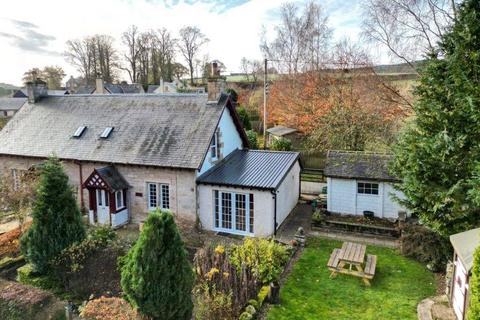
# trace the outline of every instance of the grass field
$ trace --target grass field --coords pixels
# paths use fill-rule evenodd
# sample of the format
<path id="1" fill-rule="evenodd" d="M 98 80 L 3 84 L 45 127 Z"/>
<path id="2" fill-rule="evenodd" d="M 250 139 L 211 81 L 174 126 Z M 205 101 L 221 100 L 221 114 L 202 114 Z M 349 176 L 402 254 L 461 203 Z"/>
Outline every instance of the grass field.
<path id="1" fill-rule="evenodd" d="M 267 320 L 295 320 L 322 319 L 349 320 L 354 319 L 363 320 L 380 319 L 385 320 L 396 319 L 400 320 L 417 319 L 416 309 L 417 305 L 423 298 L 434 295 L 436 287 L 434 277 L 423 265 L 401 256 L 391 249 L 368 246 L 367 253 L 377 255 L 378 260 L 376 274 L 371 287 L 364 286 L 360 278 L 344 275 L 340 275 L 333 279 L 329 278 L 330 273 L 326 265 L 332 249 L 341 247 L 341 243 L 336 241 L 317 239 L 310 239 L 307 247 L 281 290 L 281 304 L 272 308 L 267 316 Z"/>

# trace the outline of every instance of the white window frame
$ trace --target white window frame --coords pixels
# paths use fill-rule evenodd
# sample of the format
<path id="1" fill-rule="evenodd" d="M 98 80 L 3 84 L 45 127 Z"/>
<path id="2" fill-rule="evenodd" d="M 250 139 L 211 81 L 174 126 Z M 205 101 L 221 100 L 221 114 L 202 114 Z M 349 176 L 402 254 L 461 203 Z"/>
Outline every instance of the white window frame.
<path id="1" fill-rule="evenodd" d="M 218 160 L 220 156 L 219 143 L 219 129 L 217 128 L 212 138 L 212 139 L 209 151 L 210 152 L 210 156 L 212 160 Z"/>
<path id="2" fill-rule="evenodd" d="M 159 208 L 162 209 L 170 209 L 170 185 L 166 183 L 147 182 L 147 205 L 148 211 L 153 211 Z M 152 202 L 151 186 L 155 186 L 155 206 L 150 205 L 153 201 Z M 167 193 L 168 191 L 168 203 L 166 203 L 167 201 L 164 201 L 164 191 L 166 187 Z"/>
<path id="3" fill-rule="evenodd" d="M 116 210 L 124 209 L 125 207 L 124 195 L 123 190 L 120 190 L 115 192 L 115 198 Z M 120 195 L 120 205 L 118 199 L 119 201 L 118 195 Z"/>
<path id="4" fill-rule="evenodd" d="M 380 192 L 380 184 L 376 182 L 366 181 L 357 181 L 356 187 L 357 189 L 357 193 L 358 195 L 367 196 L 372 196 L 376 197 L 379 196 Z M 371 186 L 370 190 L 374 190 L 373 186 L 375 185 L 377 186 L 376 191 L 377 189 L 377 193 L 371 193 L 359 192 L 359 184 L 370 184 Z M 365 191 L 365 186 L 363 188 Z"/>
<path id="5" fill-rule="evenodd" d="M 253 224 L 253 229 L 250 233 L 250 220 L 251 214 L 250 210 L 251 196 L 256 197 L 251 193 L 238 192 L 222 190 L 215 189 L 212 193 L 213 213 L 213 227 L 215 231 L 241 235 L 253 236 L 255 231 L 255 227 Z M 222 194 L 231 194 L 231 224 L 232 228 L 230 229 L 222 227 Z M 236 195 L 245 195 L 245 230 L 240 230 L 236 229 L 237 223 L 236 218 Z M 218 227 L 216 224 L 216 204 L 215 193 L 218 192 Z M 255 212 L 253 212 L 253 220 L 255 220 Z"/>

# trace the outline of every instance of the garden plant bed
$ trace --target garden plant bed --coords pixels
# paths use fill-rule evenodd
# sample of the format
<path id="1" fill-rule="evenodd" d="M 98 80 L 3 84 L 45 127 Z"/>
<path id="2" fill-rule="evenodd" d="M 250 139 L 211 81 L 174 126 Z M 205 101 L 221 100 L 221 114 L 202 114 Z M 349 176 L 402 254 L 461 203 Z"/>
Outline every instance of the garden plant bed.
<path id="1" fill-rule="evenodd" d="M 335 231 L 351 233 L 357 233 L 392 238 L 396 239 L 400 238 L 401 234 L 398 224 L 385 219 L 375 218 L 367 218 L 360 216 L 329 214 L 329 215 L 316 213 L 312 222 L 312 229 L 315 229 L 323 231 Z"/>

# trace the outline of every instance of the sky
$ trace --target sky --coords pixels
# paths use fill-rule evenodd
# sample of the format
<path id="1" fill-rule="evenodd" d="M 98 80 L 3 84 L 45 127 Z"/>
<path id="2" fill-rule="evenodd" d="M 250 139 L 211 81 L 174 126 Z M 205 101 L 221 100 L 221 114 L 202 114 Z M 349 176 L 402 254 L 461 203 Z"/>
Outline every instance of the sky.
<path id="1" fill-rule="evenodd" d="M 252 59 L 263 59 L 259 46 L 262 27 L 265 26 L 269 35 L 273 35 L 273 26 L 279 22 L 279 8 L 284 1 L 280 0 L 84 0 L 80 1 L 58 0 L 17 0 L 2 2 L 0 16 L 0 82 L 20 85 L 23 72 L 34 67 L 42 68 L 48 65 L 59 65 L 65 70 L 67 77 L 79 75 L 75 68 L 66 62 L 63 54 L 67 40 L 76 39 L 95 34 L 107 34 L 115 37 L 118 50 L 122 52 L 120 36 L 132 23 L 144 30 L 164 27 L 176 34 L 181 27 L 188 25 L 197 26 L 210 40 L 203 50 L 203 54 L 208 53 L 210 58 L 224 62 L 228 72 L 240 72 L 240 61 L 243 56 Z M 334 40 L 348 38 L 354 41 L 359 39 L 361 19 L 361 8 L 359 0 L 316 0 L 323 7 L 329 17 L 329 25 L 333 30 Z M 122 75 L 121 80 L 127 80 L 127 75 Z"/>

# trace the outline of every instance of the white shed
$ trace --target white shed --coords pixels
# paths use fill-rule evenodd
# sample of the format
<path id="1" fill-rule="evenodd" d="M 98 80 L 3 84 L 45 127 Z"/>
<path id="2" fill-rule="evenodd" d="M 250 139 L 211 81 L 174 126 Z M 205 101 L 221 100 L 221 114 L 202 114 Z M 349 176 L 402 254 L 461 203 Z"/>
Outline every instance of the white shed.
<path id="1" fill-rule="evenodd" d="M 274 235 L 278 227 L 290 213 L 297 204 L 300 194 L 300 169 L 299 154 L 295 152 L 285 152 L 250 150 L 236 150 L 229 155 L 220 163 L 202 174 L 197 180 L 199 218 L 204 229 L 234 234 L 263 237 Z"/>
<path id="2" fill-rule="evenodd" d="M 335 213 L 357 215 L 363 215 L 366 211 L 373 212 L 375 217 L 397 219 L 400 211 L 407 211 L 394 198 L 403 199 L 404 197 L 403 193 L 393 188 L 394 184 L 400 181 L 390 174 L 388 168 L 388 163 L 391 158 L 390 155 L 374 153 L 343 151 L 329 151 L 327 155 L 327 161 L 324 174 L 327 178 L 327 211 Z"/>
<path id="3" fill-rule="evenodd" d="M 461 320 L 466 319 L 466 316 L 469 303 L 469 284 L 474 257 L 473 259 L 476 248 L 480 246 L 480 228 L 478 228 L 450 236 L 450 241 L 454 250 L 454 269 L 451 281 L 449 298 L 457 319 Z"/>

